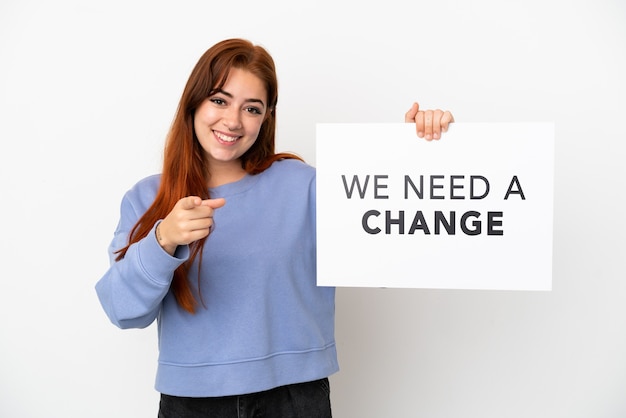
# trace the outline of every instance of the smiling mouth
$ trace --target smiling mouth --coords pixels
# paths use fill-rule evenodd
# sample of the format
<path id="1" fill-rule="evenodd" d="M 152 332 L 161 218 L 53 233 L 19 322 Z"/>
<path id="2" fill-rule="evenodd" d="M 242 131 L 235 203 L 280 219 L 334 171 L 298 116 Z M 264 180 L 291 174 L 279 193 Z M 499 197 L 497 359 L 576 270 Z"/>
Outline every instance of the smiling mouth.
<path id="1" fill-rule="evenodd" d="M 231 136 L 224 134 L 220 132 L 214 131 L 214 133 L 216 137 L 220 142 L 225 143 L 233 143 L 237 141 L 240 137 L 241 136 Z"/>

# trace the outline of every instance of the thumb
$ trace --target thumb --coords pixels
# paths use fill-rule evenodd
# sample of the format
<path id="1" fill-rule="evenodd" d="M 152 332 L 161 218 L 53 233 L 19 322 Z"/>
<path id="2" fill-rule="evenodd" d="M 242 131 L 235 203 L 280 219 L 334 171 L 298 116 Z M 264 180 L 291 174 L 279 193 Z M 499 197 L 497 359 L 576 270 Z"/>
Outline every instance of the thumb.
<path id="1" fill-rule="evenodd" d="M 199 198 L 201 197 L 193 196 L 188 196 L 179 200 L 178 204 L 181 209 L 188 210 L 192 209 L 197 206 L 199 206 L 202 202 L 203 201 Z"/>
<path id="2" fill-rule="evenodd" d="M 414 102 L 411 108 L 406 112 L 405 117 L 405 122 L 408 123 L 415 122 L 415 118 L 419 110 L 419 104 L 416 102 Z"/>
<path id="3" fill-rule="evenodd" d="M 215 209 L 223 207 L 227 201 L 223 198 L 218 198 L 216 199 L 211 199 L 203 200 L 201 204 L 212 208 Z"/>

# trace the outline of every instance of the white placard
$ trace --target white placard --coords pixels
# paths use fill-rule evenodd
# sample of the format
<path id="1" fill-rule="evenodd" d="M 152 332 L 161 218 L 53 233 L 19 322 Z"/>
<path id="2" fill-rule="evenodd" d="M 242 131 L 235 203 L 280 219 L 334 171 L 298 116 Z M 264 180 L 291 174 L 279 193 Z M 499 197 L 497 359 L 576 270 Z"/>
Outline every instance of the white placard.
<path id="1" fill-rule="evenodd" d="M 427 141 L 417 137 L 414 124 L 317 124 L 316 160 L 317 174 L 317 254 L 318 286 L 339 286 L 460 289 L 551 290 L 552 282 L 554 123 L 454 123 L 440 141 Z"/>

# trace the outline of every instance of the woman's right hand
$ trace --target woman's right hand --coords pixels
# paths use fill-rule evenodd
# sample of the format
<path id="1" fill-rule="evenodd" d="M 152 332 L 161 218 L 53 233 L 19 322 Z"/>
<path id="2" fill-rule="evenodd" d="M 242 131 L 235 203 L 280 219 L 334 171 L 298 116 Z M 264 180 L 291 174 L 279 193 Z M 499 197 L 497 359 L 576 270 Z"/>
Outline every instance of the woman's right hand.
<path id="1" fill-rule="evenodd" d="M 156 236 L 160 246 L 172 256 L 179 245 L 187 245 L 208 236 L 214 224 L 213 218 L 214 210 L 221 207 L 226 203 L 224 198 L 202 200 L 199 196 L 189 196 L 179 200 L 169 214 L 161 221 L 156 230 Z"/>

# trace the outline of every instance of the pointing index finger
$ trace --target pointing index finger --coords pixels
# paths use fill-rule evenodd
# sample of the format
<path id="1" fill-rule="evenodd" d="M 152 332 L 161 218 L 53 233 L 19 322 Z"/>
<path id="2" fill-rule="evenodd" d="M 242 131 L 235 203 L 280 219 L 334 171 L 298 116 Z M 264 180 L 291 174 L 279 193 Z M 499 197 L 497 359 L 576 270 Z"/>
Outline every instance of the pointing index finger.
<path id="1" fill-rule="evenodd" d="M 214 199 L 207 199 L 202 201 L 202 205 L 205 206 L 212 207 L 210 208 L 216 209 L 224 206 L 226 202 L 227 201 L 223 198 L 218 198 Z"/>

